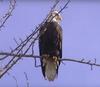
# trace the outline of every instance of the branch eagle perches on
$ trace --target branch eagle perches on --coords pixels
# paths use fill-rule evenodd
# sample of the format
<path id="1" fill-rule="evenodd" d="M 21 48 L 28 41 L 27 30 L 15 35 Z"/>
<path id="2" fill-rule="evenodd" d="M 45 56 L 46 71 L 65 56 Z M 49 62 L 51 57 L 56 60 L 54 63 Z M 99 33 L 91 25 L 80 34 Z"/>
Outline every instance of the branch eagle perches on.
<path id="1" fill-rule="evenodd" d="M 39 23 L 39 26 L 35 28 L 35 30 L 28 36 L 27 36 L 25 40 L 21 40 L 21 43 L 19 44 L 18 45 L 15 49 L 11 50 L 10 54 L 12 55 L 9 55 L 9 53 L 4 55 L 5 56 L 1 57 L 0 61 L 1 60 L 2 61 L 4 59 L 6 59 L 10 56 L 9 62 L 1 69 L 3 70 L 0 70 L 0 78 L 2 78 L 8 71 L 9 70 L 23 57 L 27 56 L 25 55 L 29 56 L 27 54 L 29 50 L 31 50 L 32 47 L 32 56 L 34 56 L 34 55 L 33 51 L 34 53 L 33 48 L 34 44 L 37 39 L 38 41 L 38 39 L 41 35 L 42 33 L 46 32 L 44 31 L 40 34 L 38 33 L 41 27 L 42 26 L 47 22 L 49 18 L 51 13 L 53 12 L 51 11 L 54 11 L 58 4 L 61 0 L 57 0 L 56 2 L 51 9 L 49 13 L 46 17 L 41 23 L 40 25 Z M 65 4 L 58 12 L 59 13 L 61 13 L 67 6 L 70 1 L 71 0 L 68 0 Z M 4 53 L 0 53 L 0 56 L 2 56 L 3 54 Z M 37 58 L 41 58 L 39 56 L 35 56 Z M 2 27 L 3 25 L 3 24 L 6 22 L 3 22 Z M 7 19 L 9 17 L 8 15 Z M 52 17 L 51 21 L 53 19 Z"/>
<path id="2" fill-rule="evenodd" d="M 93 68 L 93 66 L 97 66 L 100 67 L 100 64 L 96 63 L 96 59 L 93 60 L 95 61 L 87 60 L 87 61 L 83 58 L 79 59 L 73 58 L 75 59 L 67 58 L 61 58 L 63 59 L 59 59 L 59 61 L 64 62 L 64 61 L 69 62 L 74 62 L 84 64 L 92 66 L 91 67 L 91 71 Z M 24 54 L 26 55 L 22 54 L 16 54 L 5 52 L 0 52 L 0 55 L 5 56 L 5 55 L 12 56 L 20 57 L 21 56 L 28 59 L 29 58 L 35 58 L 33 59 L 39 58 L 37 59 L 43 58 L 41 56 L 29 54 Z M 0 61 L 4 60 L 6 58 L 0 58 Z"/>

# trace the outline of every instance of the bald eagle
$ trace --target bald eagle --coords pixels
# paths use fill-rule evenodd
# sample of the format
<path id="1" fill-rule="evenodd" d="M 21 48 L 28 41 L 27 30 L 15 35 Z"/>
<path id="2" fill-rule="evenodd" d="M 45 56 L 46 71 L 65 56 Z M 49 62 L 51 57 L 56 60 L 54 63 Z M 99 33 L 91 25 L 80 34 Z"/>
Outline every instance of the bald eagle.
<path id="1" fill-rule="evenodd" d="M 62 29 L 59 23 L 60 23 L 61 19 L 61 18 L 60 14 L 56 11 L 53 11 L 51 14 L 51 16 L 48 20 L 41 28 L 39 32 L 40 33 L 39 42 L 39 52 L 40 56 L 42 56 L 41 60 L 40 58 L 41 65 L 42 73 L 45 79 L 50 80 L 48 81 L 52 81 L 57 77 L 58 73 L 58 70 L 60 63 L 59 59 L 62 58 Z"/>

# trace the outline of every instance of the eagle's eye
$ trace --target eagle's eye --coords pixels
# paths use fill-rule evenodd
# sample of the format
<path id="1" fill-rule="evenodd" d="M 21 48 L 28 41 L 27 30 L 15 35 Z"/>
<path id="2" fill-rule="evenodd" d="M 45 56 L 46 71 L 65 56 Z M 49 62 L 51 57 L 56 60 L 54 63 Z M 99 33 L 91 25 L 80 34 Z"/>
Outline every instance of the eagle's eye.
<path id="1" fill-rule="evenodd" d="M 59 16 L 60 15 L 56 13 L 55 16 Z"/>

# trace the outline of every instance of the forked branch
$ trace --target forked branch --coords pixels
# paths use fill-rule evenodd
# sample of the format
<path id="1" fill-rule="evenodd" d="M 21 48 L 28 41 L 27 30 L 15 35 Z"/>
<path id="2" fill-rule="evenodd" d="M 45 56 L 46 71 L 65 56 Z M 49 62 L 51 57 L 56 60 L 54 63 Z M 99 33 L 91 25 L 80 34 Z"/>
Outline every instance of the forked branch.
<path id="1" fill-rule="evenodd" d="M 7 12 L 0 18 L 0 31 L 1 29 L 4 25 L 8 19 L 9 19 L 12 14 L 13 10 L 15 9 L 16 1 L 17 0 L 11 0 L 9 1 L 10 5 L 9 3 L 9 8 Z"/>

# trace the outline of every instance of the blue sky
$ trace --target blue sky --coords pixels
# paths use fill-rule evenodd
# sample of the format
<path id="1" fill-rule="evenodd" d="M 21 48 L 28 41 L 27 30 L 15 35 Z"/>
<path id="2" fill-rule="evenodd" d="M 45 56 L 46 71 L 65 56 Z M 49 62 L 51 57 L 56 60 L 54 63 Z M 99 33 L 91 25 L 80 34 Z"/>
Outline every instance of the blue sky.
<path id="1" fill-rule="evenodd" d="M 100 2 L 98 1 L 81 1 L 78 0 L 74 1 L 74 0 L 69 3 L 68 8 L 64 10 L 61 14 L 63 19 L 61 23 L 61 25 L 63 29 L 63 58 L 68 58 L 79 59 L 84 58 L 87 60 L 89 59 L 94 60 L 95 57 L 97 59 L 97 63 L 100 63 L 100 36 Z M 30 87 L 35 87 L 33 86 L 42 87 L 100 87 L 100 67 L 94 67 L 92 71 L 91 70 L 90 66 L 87 65 L 70 62 L 65 62 L 65 65 L 61 64 L 59 71 L 58 78 L 53 82 L 49 82 L 45 80 L 44 79 L 42 75 L 41 70 L 40 68 L 35 68 L 34 65 L 34 60 L 32 59 L 23 59 L 18 62 L 9 72 L 11 75 L 15 76 L 18 82 L 19 87 L 25 87 L 26 83 L 24 73 L 25 72 L 27 73 L 30 85 Z M 16 5 L 16 9 L 14 10 L 13 14 L 6 23 L 4 28 L 1 29 L 3 29 L 0 33 L 0 49 L 4 51 L 9 51 L 10 49 L 9 47 L 15 48 L 16 47 L 16 43 L 14 42 L 13 38 L 16 38 L 20 43 L 19 38 L 25 39 L 26 35 L 30 34 L 32 30 L 34 30 L 36 26 L 38 26 L 45 17 L 49 11 L 53 4 L 53 2 L 48 1 L 50 2 L 42 1 L 44 2 L 36 1 L 27 1 L 27 2 L 23 0 L 24 1 L 18 1 Z M 14 79 L 10 76 L 6 74 L 1 80 L 0 78 L 0 87 L 8 87 L 8 86 L 12 87 L 16 87 L 16 84 Z M 4 13 L 8 6 L 7 1 L 6 3 L 2 2 L 1 4 L 0 2 L 0 12 L 0 16 Z M 37 41 L 35 45 L 35 51 L 34 49 L 36 56 L 38 53 L 38 46 Z M 63 6 L 64 5 L 62 4 L 66 2 L 62 2 L 59 6 Z M 2 66 L 4 62 L 0 62 L 0 66 Z"/>

